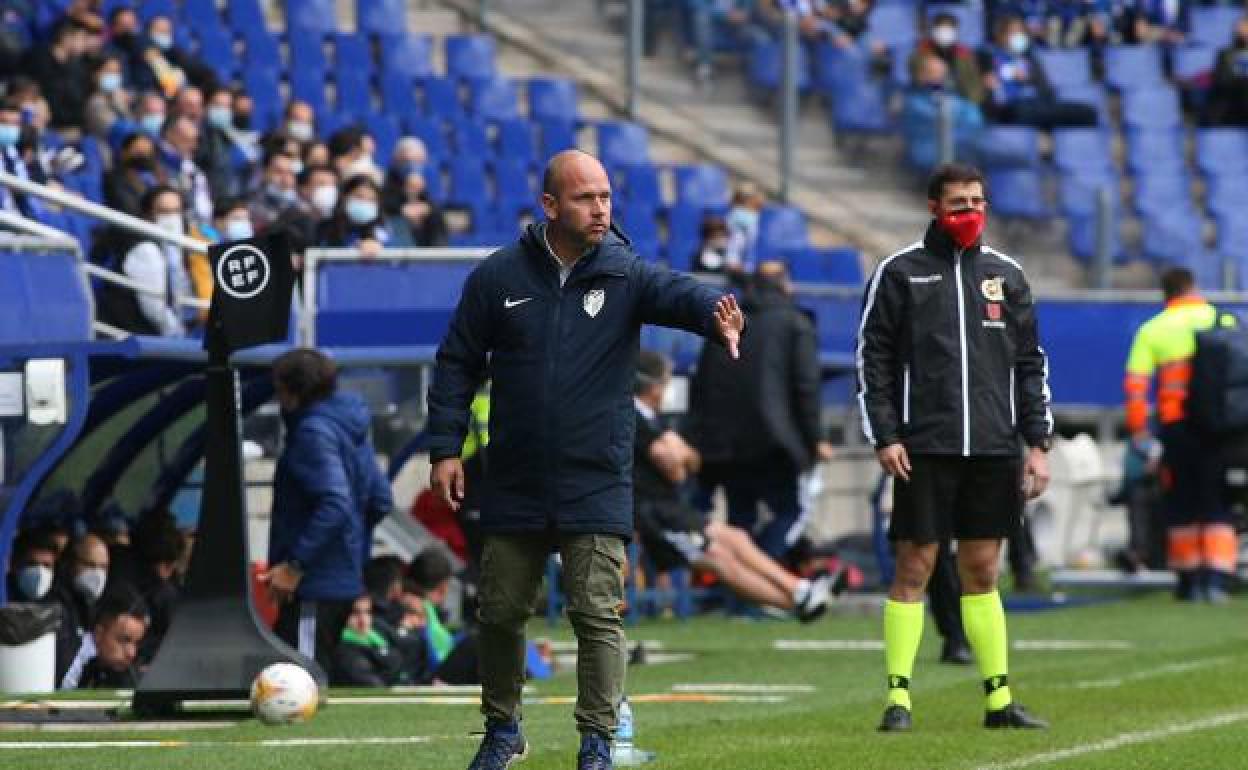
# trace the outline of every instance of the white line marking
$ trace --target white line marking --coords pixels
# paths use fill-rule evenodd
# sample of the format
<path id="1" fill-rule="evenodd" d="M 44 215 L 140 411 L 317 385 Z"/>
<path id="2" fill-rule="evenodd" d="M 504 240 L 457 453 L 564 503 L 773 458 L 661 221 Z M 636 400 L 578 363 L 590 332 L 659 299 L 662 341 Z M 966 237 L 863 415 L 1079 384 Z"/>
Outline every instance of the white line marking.
<path id="1" fill-rule="evenodd" d="M 1164 665 L 1149 669 L 1129 673 L 1119 677 L 1079 681 L 1067 686 L 1078 689 L 1109 688 L 1118 687 L 1127 682 L 1144 680 L 1175 673 L 1181 673 L 1217 665 L 1229 661 L 1230 657 L 1219 657 Z"/>
<path id="2" fill-rule="evenodd" d="M 1060 761 L 1092 753 L 1115 750 L 1124 746 L 1157 740 L 1198 731 L 1217 728 L 1248 720 L 1248 711 L 1238 711 L 1216 715 L 1202 719 L 1150 730 L 1122 733 L 1102 741 L 1074 746 L 1069 748 L 1035 754 L 1004 763 L 983 765 L 978 770 L 1009 770 Z"/>
<path id="3" fill-rule="evenodd" d="M 1013 649 L 1024 651 L 1084 651 L 1107 650 L 1129 650 L 1134 648 L 1133 642 L 1118 640 L 1015 640 L 1011 645 Z M 773 641 L 773 649 L 789 651 L 875 651 L 884 649 L 883 640 L 873 639 L 790 640 L 782 639 Z"/>
<path id="4" fill-rule="evenodd" d="M 65 749 L 133 748 L 187 748 L 210 747 L 256 747 L 271 748 L 350 745 L 406 745 L 427 743 L 433 740 L 428 736 L 399 736 L 395 737 L 266 739 L 250 741 L 123 740 L 111 741 L 30 741 L 0 742 L 0 750 Z"/>
<path id="5" fill-rule="evenodd" d="M 222 720 L 217 721 L 125 722 L 82 722 L 62 723 L 0 722 L 0 732 L 46 732 L 61 733 L 84 732 L 131 732 L 172 730 L 206 730 L 238 727 L 242 722 Z"/>
<path id="6" fill-rule="evenodd" d="M 671 686 L 672 692 L 715 693 L 807 693 L 816 691 L 816 687 L 808 684 L 762 684 L 740 683 L 679 683 Z"/>

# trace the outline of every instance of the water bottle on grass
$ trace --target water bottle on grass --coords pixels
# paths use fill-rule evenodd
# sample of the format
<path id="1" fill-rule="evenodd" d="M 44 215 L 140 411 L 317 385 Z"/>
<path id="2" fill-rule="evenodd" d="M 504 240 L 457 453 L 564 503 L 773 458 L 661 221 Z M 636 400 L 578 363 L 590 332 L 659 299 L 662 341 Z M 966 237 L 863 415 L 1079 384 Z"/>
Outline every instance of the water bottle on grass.
<path id="1" fill-rule="evenodd" d="M 612 761 L 617 766 L 635 766 L 655 761 L 656 753 L 637 748 L 634 744 L 635 736 L 635 723 L 632 708 L 626 696 L 620 701 L 618 722 L 612 754 Z"/>

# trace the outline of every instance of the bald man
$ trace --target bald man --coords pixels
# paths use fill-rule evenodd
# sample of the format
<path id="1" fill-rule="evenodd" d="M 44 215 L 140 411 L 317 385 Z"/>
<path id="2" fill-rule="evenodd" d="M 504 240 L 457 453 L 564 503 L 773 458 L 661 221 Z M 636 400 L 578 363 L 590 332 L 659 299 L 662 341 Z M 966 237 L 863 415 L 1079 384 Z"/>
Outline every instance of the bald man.
<path id="1" fill-rule="evenodd" d="M 555 155 L 544 174 L 541 202 L 546 221 L 529 226 L 516 243 L 493 253 L 469 276 L 445 339 L 441 345 L 428 398 L 432 488 L 455 510 L 464 498 L 464 471 L 460 456 L 470 421 L 469 405 L 488 372 L 492 380 L 489 457 L 481 498 L 481 528 L 484 536 L 480 592 L 482 706 L 487 732 L 470 769 L 504 768 L 528 751 L 520 726 L 520 698 L 524 677 L 524 626 L 531 613 L 548 556 L 554 548 L 561 553 L 568 615 L 578 640 L 576 725 L 582 736 L 578 768 L 607 768 L 627 658 L 621 616 L 626 541 L 633 532 L 632 470 L 635 384 L 641 324 L 648 323 L 681 328 L 719 341 L 734 358 L 745 320 L 734 298 L 639 259 L 625 236 L 612 225 L 612 194 L 607 174 L 596 158 L 577 150 Z"/>

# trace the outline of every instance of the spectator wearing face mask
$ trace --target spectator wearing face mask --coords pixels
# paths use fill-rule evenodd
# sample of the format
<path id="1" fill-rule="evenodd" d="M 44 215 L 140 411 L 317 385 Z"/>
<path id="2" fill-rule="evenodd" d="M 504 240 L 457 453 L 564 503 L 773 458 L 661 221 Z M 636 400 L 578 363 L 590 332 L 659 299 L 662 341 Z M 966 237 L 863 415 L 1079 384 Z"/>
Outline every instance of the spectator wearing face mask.
<path id="1" fill-rule="evenodd" d="M 105 174 L 103 181 L 103 196 L 105 205 L 135 216 L 142 216 L 141 199 L 146 191 L 162 181 L 164 173 L 156 161 L 156 147 L 151 137 L 144 133 L 131 133 L 121 143 L 117 162 L 111 170 Z"/>
<path id="2" fill-rule="evenodd" d="M 321 223 L 332 216 L 338 201 L 337 175 L 328 165 L 307 166 L 297 177 L 297 198 L 294 204 L 275 225 L 286 230 L 290 237 L 292 250 L 297 254 L 316 244 L 317 230 Z"/>
<path id="3" fill-rule="evenodd" d="M 765 201 L 763 194 L 753 183 L 743 182 L 734 189 L 730 210 L 725 218 L 731 235 L 725 258 L 730 261 L 748 267 L 754 257 L 754 250 L 757 239 L 760 213 Z"/>
<path id="4" fill-rule="evenodd" d="M 167 98 L 173 98 L 185 85 L 192 84 L 205 89 L 214 88 L 217 84 L 215 75 L 202 61 L 175 45 L 173 21 L 168 16 L 156 15 L 148 23 L 148 33 L 138 63 L 135 67 L 135 76 L 141 87 L 158 89 Z"/>
<path id="5" fill-rule="evenodd" d="M 427 149 L 423 141 L 416 137 L 403 137 L 396 143 L 389 166 L 386 171 L 382 189 L 383 212 L 388 215 L 397 215 L 403 204 L 407 202 L 406 181 L 410 173 L 429 174 Z"/>
<path id="6" fill-rule="evenodd" d="M 89 534 L 75 540 L 62 555 L 50 594 L 61 607 L 61 624 L 57 633 L 57 671 L 62 672 L 67 669 L 81 643 L 82 637 L 89 631 L 96 604 L 105 590 L 110 564 L 110 556 L 106 543 L 96 535 Z"/>
<path id="7" fill-rule="evenodd" d="M 1032 52 L 1030 37 L 1022 19 L 1016 15 L 1000 19 L 996 26 L 994 41 L 981 52 L 981 63 L 987 95 L 982 105 L 987 117 L 993 122 L 1028 125 L 1044 128 L 1064 126 L 1095 126 L 1099 122 L 1096 110 L 1088 105 L 1057 100 L 1042 67 Z"/>
<path id="8" fill-rule="evenodd" d="M 919 42 L 909 60 L 909 70 L 912 83 L 919 82 L 923 76 L 926 59 L 935 57 L 944 62 L 955 93 L 962 98 L 976 104 L 983 101 L 984 91 L 982 74 L 974 50 L 959 42 L 959 23 L 957 17 L 942 11 L 933 18 L 928 36 Z"/>
<path id="9" fill-rule="evenodd" d="M 145 91 L 139 95 L 135 112 L 138 129 L 154 139 L 159 139 L 166 121 L 167 109 L 164 97 L 158 91 Z"/>
<path id="10" fill-rule="evenodd" d="M 364 132 L 357 127 L 347 127 L 336 132 L 329 138 L 328 147 L 331 163 L 341 178 L 345 179 L 355 176 L 363 175 L 369 177 L 379 184 L 381 177 L 366 146 Z"/>
<path id="11" fill-rule="evenodd" d="M 287 153 L 283 148 L 271 146 L 264 160 L 262 173 L 259 184 L 250 197 L 249 203 L 252 220 L 257 230 L 263 231 L 285 216 L 296 205 L 298 197 L 296 185 L 295 157 Z"/>
<path id="12" fill-rule="evenodd" d="M 126 584 L 117 584 L 101 597 L 93 615 L 89 630 L 83 634 L 73 653 L 56 671 L 60 689 L 133 688 L 137 682 L 136 667 L 139 649 L 149 626 L 148 610 L 141 595 L 133 587 Z"/>
<path id="13" fill-rule="evenodd" d="M 45 529 L 28 529 L 18 534 L 13 543 L 11 564 L 7 578 L 7 597 L 10 602 L 30 602 L 45 603 L 51 600 L 49 595 L 53 582 L 58 551 L 56 543 Z"/>
<path id="14" fill-rule="evenodd" d="M 302 145 L 306 145 L 316 140 L 315 115 L 313 108 L 306 102 L 298 100 L 292 100 L 288 105 L 284 113 L 282 125 L 286 133 Z"/>
<path id="15" fill-rule="evenodd" d="M 254 236 L 254 230 L 249 207 L 246 201 L 242 199 L 231 199 L 225 201 L 217 207 L 216 219 L 214 223 L 219 239 L 223 241 L 232 241 L 245 240 Z"/>
<path id="16" fill-rule="evenodd" d="M 233 124 L 232 93 L 228 88 L 220 87 L 209 93 L 200 124 L 201 136 L 195 158 L 196 165 L 203 170 L 207 178 L 210 191 L 214 201 L 243 194 L 243 171 L 246 167 L 247 160 L 243 152 L 237 147 L 236 134 Z"/>
<path id="17" fill-rule="evenodd" d="M 358 175 L 347 179 L 342 186 L 338 203 L 333 216 L 318 227 L 317 244 L 326 248 L 357 248 L 366 256 L 374 255 L 387 246 L 390 240 L 390 235 L 383 223 L 380 210 L 381 189 L 370 176 Z"/>
<path id="18" fill-rule="evenodd" d="M 51 37 L 47 43 L 31 49 L 22 64 L 22 71 L 38 82 L 49 104 L 52 114 L 52 126 L 57 129 L 77 129 L 83 125 L 84 119 L 83 109 L 87 96 L 83 54 L 85 43 L 85 30 L 78 23 L 64 18 L 53 29 Z"/>
<path id="19" fill-rule="evenodd" d="M 445 246 L 447 242 L 447 226 L 441 209 L 427 198 L 424 175 L 417 171 L 411 171 L 406 175 L 403 188 L 404 198 L 396 213 L 386 218 L 385 227 L 391 236 L 388 246 L 394 248 L 428 248 Z"/>
<path id="20" fill-rule="evenodd" d="M 125 131 L 134 124 L 133 94 L 125 87 L 124 70 L 120 53 L 108 53 L 96 65 L 92 82 L 94 89 L 85 106 L 85 124 L 87 132 L 103 142 L 111 140 L 117 131 Z"/>
<path id="21" fill-rule="evenodd" d="M 152 238 L 143 238 L 135 241 L 120 260 L 120 272 L 145 287 L 147 291 L 139 291 L 114 284 L 105 284 L 97 296 L 97 314 L 102 322 L 131 333 L 164 336 L 183 336 L 186 326 L 179 299 L 190 295 L 192 289 L 181 248 L 172 244 Z M 185 232 L 181 194 L 170 186 L 161 184 L 151 188 L 144 194 L 141 205 L 144 218 L 166 231 L 180 236 Z"/>
<path id="22" fill-rule="evenodd" d="M 740 270 L 741 266 L 737 255 L 730 256 L 731 233 L 726 222 L 718 216 L 708 216 L 703 221 L 701 227 L 701 241 L 693 260 L 693 271 L 698 273 L 713 274 L 723 274 Z"/>
<path id="23" fill-rule="evenodd" d="M 945 60 L 938 56 L 930 55 L 922 59 L 917 76 L 908 90 L 903 103 L 901 122 L 908 162 L 915 169 L 926 172 L 934 168 L 940 162 L 939 123 L 943 103 L 948 106 L 952 117 L 955 148 L 974 141 L 983 126 L 983 116 L 978 106 L 956 93 Z"/>
<path id="24" fill-rule="evenodd" d="M 0 162 L 5 172 L 26 179 L 33 178 L 19 148 L 19 143 L 22 133 L 20 104 L 12 96 L 0 103 Z M 0 209 L 30 217 L 34 216 L 37 209 L 34 202 L 30 197 L 20 193 L 15 193 L 5 187 L 0 189 Z"/>

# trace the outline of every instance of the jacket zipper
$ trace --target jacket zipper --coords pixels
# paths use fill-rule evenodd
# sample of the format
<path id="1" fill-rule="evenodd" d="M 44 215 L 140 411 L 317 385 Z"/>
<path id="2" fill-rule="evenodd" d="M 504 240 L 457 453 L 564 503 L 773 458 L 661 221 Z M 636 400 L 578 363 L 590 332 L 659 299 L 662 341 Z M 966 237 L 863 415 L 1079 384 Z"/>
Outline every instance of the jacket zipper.
<path id="1" fill-rule="evenodd" d="M 559 284 L 559 278 L 556 273 L 556 301 L 552 326 L 553 330 L 547 362 L 547 380 L 543 395 L 547 419 L 547 433 L 544 447 L 546 454 L 546 488 L 547 508 L 546 513 L 548 529 L 557 530 L 557 454 L 558 448 L 555 444 L 556 426 L 556 412 L 551 402 L 551 395 L 555 392 L 562 335 L 560 334 L 562 310 L 565 295 L 564 286 Z"/>
<path id="2" fill-rule="evenodd" d="M 1011 367 L 1010 372 L 1009 402 L 1011 418 L 1011 426 L 1015 428 L 1017 424 L 1016 411 L 1015 376 L 1015 371 Z"/>
<path id="3" fill-rule="evenodd" d="M 970 456 L 970 413 L 969 390 L 969 365 L 967 353 L 965 300 L 964 296 L 961 261 L 964 250 L 958 248 L 955 252 L 955 280 L 958 297 L 958 308 L 960 355 L 962 395 L 962 427 L 963 431 L 962 456 Z"/>
<path id="4" fill-rule="evenodd" d="M 910 418 L 910 367 L 907 363 L 903 370 L 903 410 L 902 414 L 903 424 L 909 424 Z"/>

